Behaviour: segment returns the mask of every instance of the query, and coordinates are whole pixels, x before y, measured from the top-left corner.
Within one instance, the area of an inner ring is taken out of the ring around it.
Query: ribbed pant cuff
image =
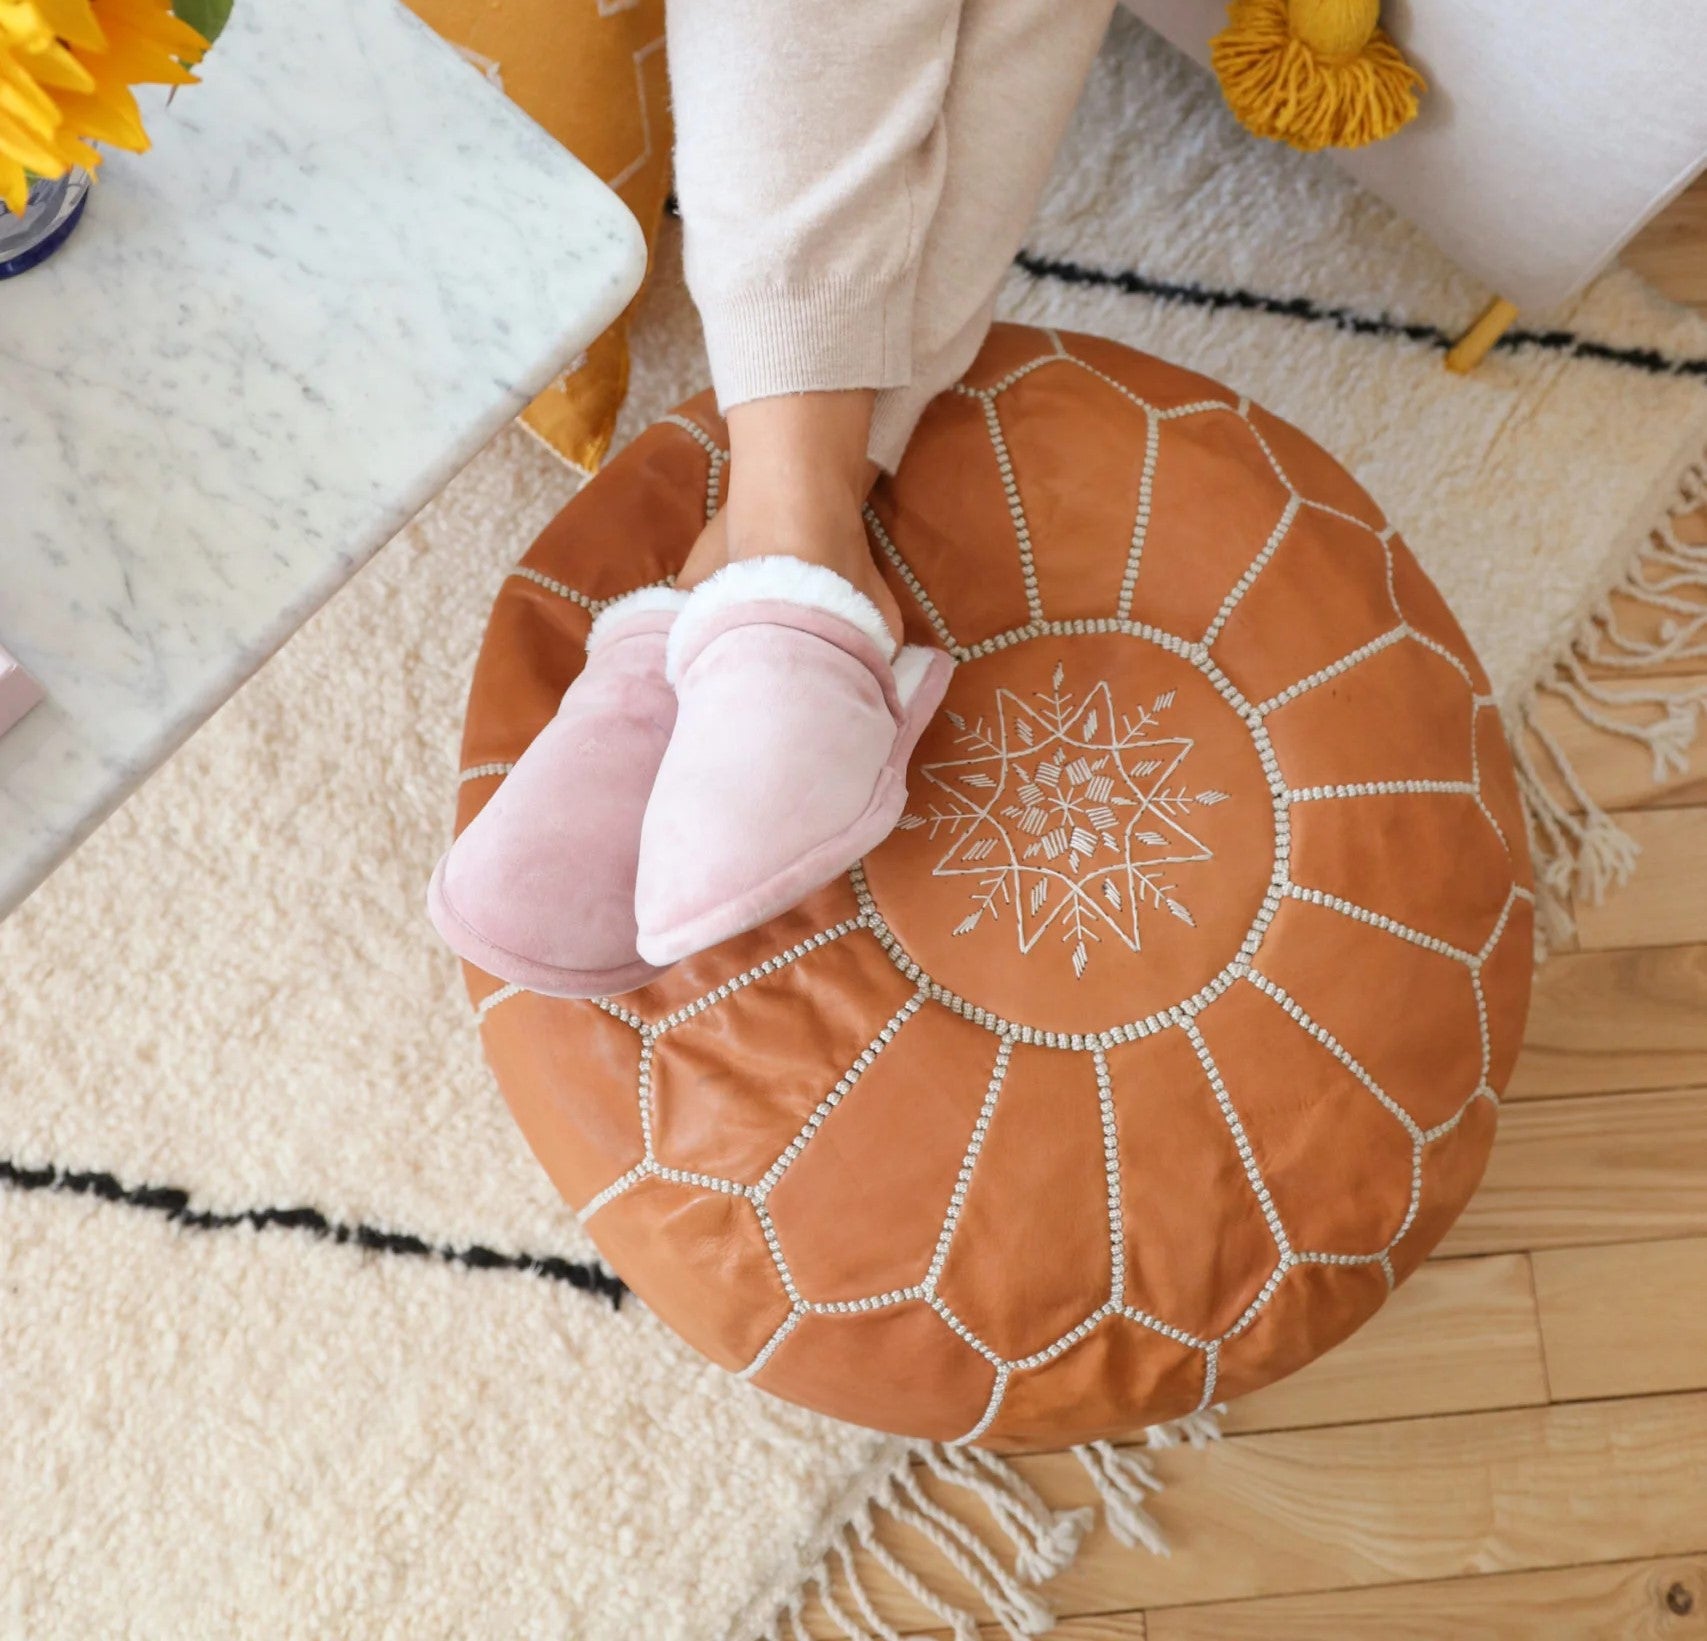
[[[895,472],[916,427],[935,392],[935,383],[903,385],[880,393],[876,399],[867,450],[868,457],[888,474]]]
[[[892,277],[868,281],[820,280],[804,285],[755,285],[715,297],[696,293],[719,407],[723,410],[754,399],[793,393],[898,387],[910,380],[913,280]]]

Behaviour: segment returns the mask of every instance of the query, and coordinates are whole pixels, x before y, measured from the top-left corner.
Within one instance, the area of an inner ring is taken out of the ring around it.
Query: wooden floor
[[[1156,1464],[1168,1485],[1155,1508],[1176,1548],[1166,1561],[1119,1547],[1098,1530],[1076,1567],[1049,1586],[1063,1641],[1555,1641],[1707,1638],[1707,740],[1689,772],[1654,791],[1645,753],[1576,732],[1570,736],[1597,800],[1624,813],[1644,848],[1636,882],[1602,907],[1581,907],[1577,939],[1541,971],[1527,1040],[1484,1186],[1440,1250],[1363,1333],[1300,1375],[1236,1405],[1217,1449],[1161,1453]],[[1707,308],[1707,182],[1646,234],[1630,260],[1677,298]],[[1048,1501],[1062,1506],[1093,1501],[1080,1465],[1064,1454],[1019,1461]],[[898,1596],[878,1604],[905,1635],[947,1636],[922,1610]]]

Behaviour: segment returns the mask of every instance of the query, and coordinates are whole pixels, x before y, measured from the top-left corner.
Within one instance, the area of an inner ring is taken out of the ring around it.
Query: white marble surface
[[[0,741],[0,916],[14,905],[624,306],[642,276],[644,249],[637,227],[615,196],[393,0],[239,0],[230,28],[203,65],[203,84],[145,105],[153,153],[110,156],[79,231],[57,258],[0,286],[0,639],[45,687],[46,700]]]

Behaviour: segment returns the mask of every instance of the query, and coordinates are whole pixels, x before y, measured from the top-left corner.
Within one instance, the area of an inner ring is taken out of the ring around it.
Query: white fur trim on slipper
[[[687,607],[671,631],[666,654],[666,675],[673,684],[677,680],[679,661],[711,622],[733,607],[759,601],[774,600],[821,611],[844,620],[871,639],[886,659],[894,659],[898,646],[875,603],[842,576],[824,566],[785,555],[769,555],[729,563],[691,591]]]
[[[942,652],[932,646],[906,645],[900,649],[893,662],[897,696],[904,708],[910,703],[914,694],[928,676],[934,658]]]
[[[657,585],[644,587],[616,599],[599,612],[588,631],[585,648],[588,655],[619,626],[636,615],[659,612],[679,613],[687,604],[690,594],[668,586]]]

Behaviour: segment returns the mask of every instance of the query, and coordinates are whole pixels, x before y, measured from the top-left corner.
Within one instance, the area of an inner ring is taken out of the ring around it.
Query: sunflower
[[[208,48],[204,36],[174,15],[171,0],[0,0],[0,202],[20,215],[27,205],[29,175],[57,178],[76,165],[93,170],[101,161],[94,140],[137,153],[150,146],[130,86],[143,83],[175,85],[196,83],[190,69]]]

